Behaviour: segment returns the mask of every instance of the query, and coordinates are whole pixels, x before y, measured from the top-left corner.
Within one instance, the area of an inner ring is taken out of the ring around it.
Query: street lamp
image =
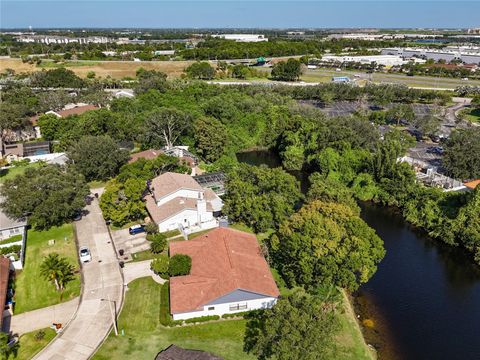
[[[113,324],[116,337],[117,335],[118,337],[118,330],[116,318],[116,301],[112,300],[111,301],[108,295],[108,299],[102,298],[101,297],[100,301],[108,301],[109,303],[110,312],[112,317]],[[114,306],[114,309],[112,309],[111,303],[113,302]]]

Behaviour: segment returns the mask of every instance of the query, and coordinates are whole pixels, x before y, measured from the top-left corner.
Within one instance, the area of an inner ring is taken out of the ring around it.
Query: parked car
[[[90,251],[88,247],[81,247],[79,253],[80,257],[80,261],[83,263],[86,263],[91,261],[91,256]]]
[[[82,210],[77,210],[74,215],[73,218],[74,221],[80,221],[82,218]]]
[[[145,229],[143,225],[137,224],[138,225],[134,225],[130,227],[129,228],[129,233],[130,235],[134,235],[145,232]]]

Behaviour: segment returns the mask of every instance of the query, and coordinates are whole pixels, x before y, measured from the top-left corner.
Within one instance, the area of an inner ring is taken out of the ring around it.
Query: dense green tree
[[[428,115],[417,117],[411,122],[416,129],[424,136],[429,136],[438,134],[442,120],[433,114],[428,114]]]
[[[114,226],[122,226],[131,221],[143,219],[147,214],[142,198],[143,193],[146,189],[146,183],[143,179],[129,178],[124,182],[120,182],[116,180],[112,180],[108,182],[102,195],[100,201],[100,207],[105,218],[111,221]]]
[[[270,228],[274,228],[280,224],[283,220],[293,213],[295,207],[302,197],[300,190],[299,182],[293,177],[280,168],[272,169],[265,167],[255,167],[244,164],[240,164],[235,171],[229,174],[226,184],[226,194],[224,202],[223,212],[233,221],[240,222],[252,227],[257,232],[264,232]]]
[[[150,90],[150,89],[154,89],[164,93],[168,89],[167,76],[165,73],[153,70],[146,70],[142,68],[137,71],[137,78],[138,82],[134,89],[135,94],[142,94]]]
[[[167,237],[162,233],[158,233],[156,234],[148,234],[147,236],[147,240],[151,242],[150,246],[151,252],[156,254],[160,253],[164,251],[167,245]]]
[[[446,142],[443,163],[449,174],[454,177],[460,179],[475,179],[480,178],[480,127],[474,128],[454,130]]]
[[[154,273],[163,277],[168,277],[169,259],[168,255],[163,254],[153,259],[150,266],[152,271],[154,271]]]
[[[411,105],[405,104],[398,104],[393,106],[393,107],[386,111],[385,117],[386,117],[388,123],[396,124],[398,126],[402,123],[400,122],[411,123],[415,118],[415,114]]]
[[[121,167],[129,158],[128,152],[120,149],[113,139],[108,136],[84,136],[68,150],[68,157],[78,171],[84,175],[87,181],[98,180],[106,180],[116,175]]]
[[[57,253],[49,253],[43,260],[40,266],[40,273],[47,281],[52,282],[55,286],[57,291],[63,292],[67,284],[75,279],[75,275],[74,274],[75,268],[69,261],[66,257],[62,257]]]
[[[453,223],[453,227],[455,228],[458,241],[474,254],[474,258],[477,263],[480,264],[480,186],[477,186],[474,192],[470,194],[467,202],[459,211],[458,215]]]
[[[248,67],[242,64],[238,64],[233,66],[231,72],[232,70],[232,76],[233,78],[242,79],[246,79],[249,73],[249,71]]]
[[[159,148],[163,146],[171,147],[174,146],[179,137],[192,125],[192,118],[188,113],[172,108],[159,108],[161,109],[154,110],[148,114],[143,127],[142,140],[143,146],[148,148]]]
[[[24,127],[27,119],[25,113],[25,108],[21,105],[8,102],[0,102],[0,142],[2,142],[9,139],[9,132],[19,129]]]
[[[356,214],[360,214],[360,209],[353,197],[352,190],[350,189],[340,181],[335,179],[326,178],[319,173],[313,173],[309,178],[310,187],[307,194],[307,198],[309,201],[318,200],[325,202],[333,202],[346,205],[352,208]]]
[[[206,160],[213,162],[220,158],[226,152],[228,138],[226,126],[216,119],[214,118],[200,118],[194,121],[194,129],[195,147],[199,155]]]
[[[50,114],[44,114],[39,117],[38,122],[39,127],[40,125],[42,138],[48,141],[55,140],[57,135],[59,132],[61,127],[64,126],[65,119],[57,117],[56,115]]]
[[[7,214],[14,218],[20,218],[27,215],[30,224],[39,229],[48,228],[52,226],[58,226],[72,218],[78,210],[83,208],[85,204],[84,198],[89,192],[88,187],[82,175],[70,168],[66,168],[55,165],[47,165],[39,167],[26,169],[24,174],[16,176],[15,178],[6,180],[0,191],[5,200],[2,204],[2,207]]]
[[[295,59],[291,58],[285,62],[281,61],[275,64],[272,69],[271,75],[273,80],[290,81],[294,81],[298,80],[302,72],[301,62]]]
[[[56,90],[54,91],[42,92],[38,94],[39,106],[39,111],[46,112],[51,110],[54,111],[62,109],[65,105],[72,102],[72,98],[67,91],[63,90]]]
[[[32,86],[36,87],[49,88],[81,88],[85,85],[84,81],[80,78],[71,70],[62,67],[54,69],[45,71],[45,70],[38,72],[33,73],[30,78]]]
[[[335,358],[337,346],[335,336],[340,329],[340,324],[335,314],[336,304],[317,295],[308,294],[302,289],[297,289],[291,293],[279,299],[274,307],[261,312],[254,313],[247,316],[247,325],[244,340],[244,350],[256,356],[260,359],[297,360],[295,359],[314,360],[331,359]]]
[[[186,74],[191,78],[195,79],[210,80],[214,78],[215,76],[216,70],[207,62],[197,62],[192,64],[185,69]]]
[[[136,179],[146,181],[167,172],[185,173],[189,171],[189,167],[181,163],[181,161],[177,158],[172,156],[168,156],[164,154],[160,154],[154,159],[149,160],[142,158],[139,159],[134,162],[126,164],[121,167],[120,172],[116,179],[121,182],[124,182],[129,179]]]
[[[190,273],[191,265],[191,260],[190,256],[183,254],[176,254],[172,256],[171,256],[169,260],[168,272],[170,276],[178,276],[187,275]]]
[[[383,257],[385,253],[381,239],[376,235],[375,231],[364,222],[352,208],[342,204],[313,201],[303,207],[280,225],[279,230],[269,239],[270,253],[274,260],[275,265],[289,286],[303,286],[314,289],[322,285],[333,285],[343,287],[353,291],[357,289],[360,284],[367,282],[377,269],[377,265]]]

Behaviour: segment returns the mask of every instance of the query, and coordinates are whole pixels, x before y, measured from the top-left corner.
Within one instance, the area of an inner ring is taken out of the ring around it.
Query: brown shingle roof
[[[156,158],[161,154],[163,153],[161,150],[149,149],[148,150],[142,151],[131,155],[130,158],[129,163],[135,162],[136,161],[141,158],[148,160],[152,160]]]
[[[171,256],[178,254],[186,254],[192,258],[192,266],[190,275],[173,277],[170,280],[170,299],[171,313],[180,313],[201,310],[204,305],[235,290],[240,289],[272,297],[279,297],[279,291],[272,276],[269,266],[262,254],[255,235],[228,228],[216,228],[208,233],[188,241],[170,242],[169,247]]]
[[[65,117],[73,115],[79,115],[91,110],[97,110],[98,108],[97,106],[89,104],[90,105],[77,106],[70,109],[69,109],[57,111],[55,112],[62,117]]]
[[[202,191],[203,189],[190,175],[167,172],[157,177],[152,180],[153,193],[157,201],[163,197],[176,191],[180,189],[188,189]]]
[[[214,355],[210,353],[198,350],[190,350],[182,348],[172,344],[169,347],[157,354],[155,360],[223,360],[223,358]]]
[[[464,183],[465,186],[471,189],[475,189],[476,187],[480,185],[480,179],[478,179],[476,180]]]
[[[179,213],[184,210],[190,209],[197,211],[197,200],[190,198],[177,197],[165,203],[160,206],[157,206],[155,200],[152,196],[146,196],[146,204],[147,210],[155,223],[159,223]],[[207,211],[213,211],[211,204],[207,201]]]
[[[8,284],[10,269],[10,260],[0,255],[0,331],[1,331],[3,319],[3,316],[2,316],[7,295]]]

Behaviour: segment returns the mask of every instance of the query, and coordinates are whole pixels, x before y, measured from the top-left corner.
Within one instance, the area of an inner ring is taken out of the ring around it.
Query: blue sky
[[[145,1],[115,0],[94,1],[72,0],[45,1],[41,0],[26,1],[22,0],[0,0],[0,28],[7,28],[32,26],[36,28],[61,27],[131,27],[158,28],[185,27],[189,28],[208,27],[258,27],[262,28],[305,27],[323,28],[328,27],[388,27],[392,28],[407,27],[446,27],[450,28],[467,27],[480,27],[480,0],[462,1],[433,0],[429,1],[384,0],[380,1],[326,1],[316,0],[304,1],[244,0],[202,1],[198,0],[188,1],[184,0],[170,1],[155,0]]]

